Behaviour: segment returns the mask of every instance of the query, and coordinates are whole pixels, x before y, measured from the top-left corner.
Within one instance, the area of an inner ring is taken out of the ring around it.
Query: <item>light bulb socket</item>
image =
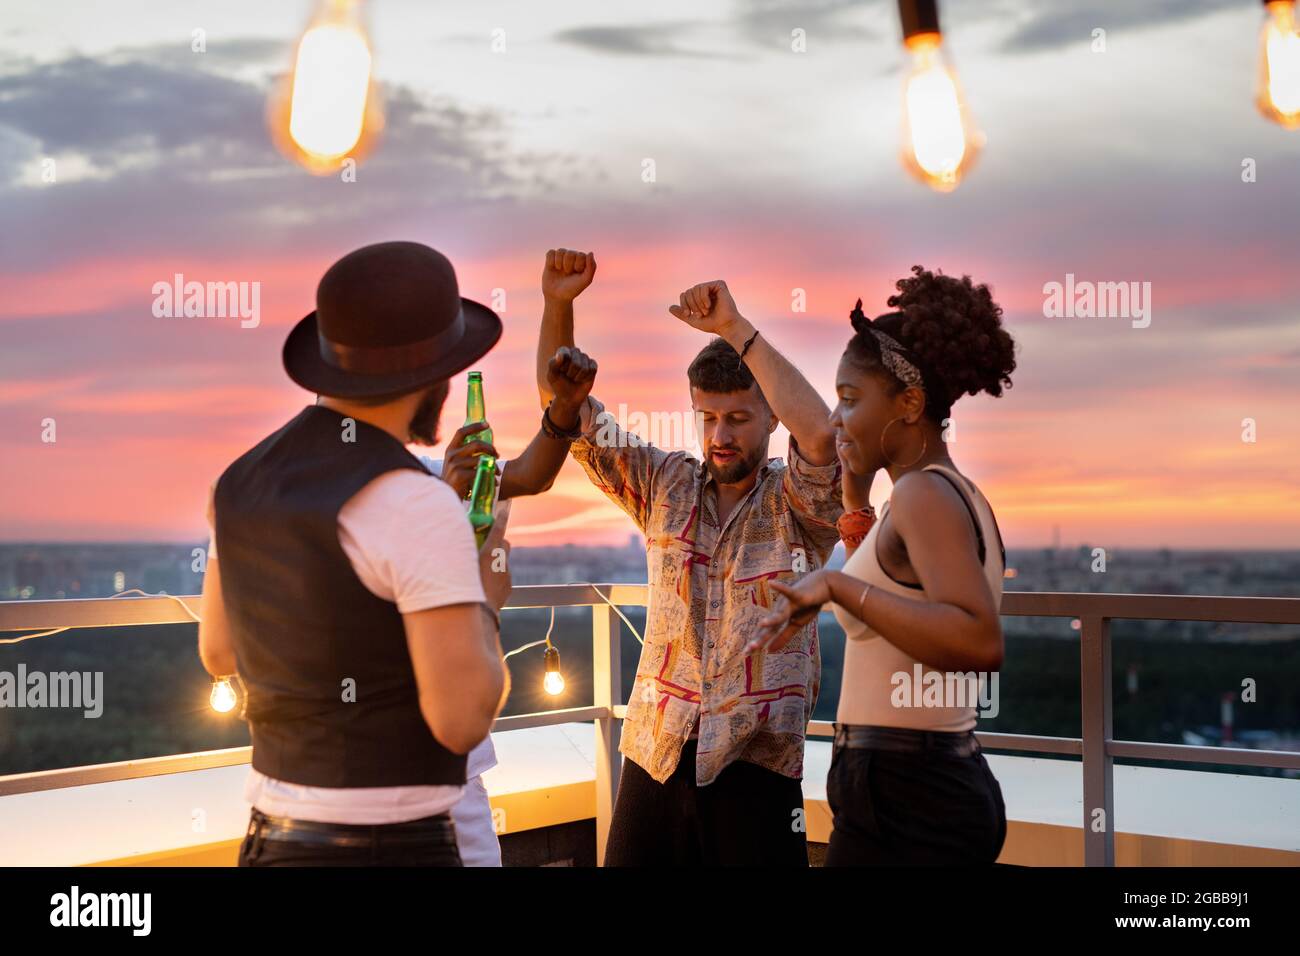
[[[550,673],[560,671],[560,657],[558,649],[552,645],[547,647],[544,657],[545,672]]]
[[[904,41],[918,35],[941,33],[939,19],[938,0],[899,0],[898,6]]]

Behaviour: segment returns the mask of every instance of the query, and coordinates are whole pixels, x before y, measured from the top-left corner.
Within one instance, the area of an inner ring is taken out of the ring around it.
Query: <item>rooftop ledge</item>
[[[248,764],[233,765],[0,796],[0,866],[114,865],[234,865],[250,807],[241,797]],[[1117,865],[1300,865],[1300,804],[1294,779],[1118,765],[1114,769]],[[570,722],[492,734],[500,763],[483,776],[503,834],[592,819],[596,816],[596,738],[592,724]],[[1082,865],[1083,857],[1081,765],[1078,761],[992,754],[987,757],[1005,795],[1009,834],[1000,862],[1029,865]],[[831,828],[824,786],[832,752],[829,741],[808,739],[803,787],[810,842],[826,842]]]

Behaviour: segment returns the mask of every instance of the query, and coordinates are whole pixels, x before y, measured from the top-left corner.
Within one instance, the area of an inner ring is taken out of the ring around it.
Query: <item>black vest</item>
[[[355,420],[355,441],[344,441],[344,415],[322,406],[311,406],[233,463],[218,480],[214,496],[217,549],[224,603],[231,626],[239,673],[247,690],[247,715],[253,746],[252,767],[273,778],[303,785],[342,788],[465,784],[466,757],[447,750],[434,738],[422,715],[402,618],[395,604],[373,595],[358,578],[338,539],[338,513],[346,502],[375,477],[400,467],[426,471],[398,440],[377,427]],[[346,680],[354,681],[354,700],[344,700]]]

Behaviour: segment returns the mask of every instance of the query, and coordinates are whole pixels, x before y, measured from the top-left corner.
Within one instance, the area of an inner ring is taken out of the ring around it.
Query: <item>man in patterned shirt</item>
[[[646,537],[650,594],[644,643],[623,726],[620,751],[625,757],[605,858],[606,865],[688,864],[808,864],[801,784],[805,733],[819,691],[821,662],[815,620],[781,646],[745,656],[744,649],[773,595],[769,581],[788,582],[824,564],[838,539],[836,521],[842,513],[841,472],[827,406],[803,376],[739,312],[724,282],[695,285],[668,311],[695,329],[717,335],[693,361],[687,373],[704,462],[684,452],[665,452],[620,429],[600,402],[588,396],[571,452],[593,483],[631,516]],[[595,256],[561,249],[548,252],[543,281],[545,305],[537,355],[548,361],[560,347],[573,346],[573,300],[594,278]],[[789,464],[768,457],[769,439],[779,422],[790,430]],[[543,407],[551,398],[540,360],[538,381]]]

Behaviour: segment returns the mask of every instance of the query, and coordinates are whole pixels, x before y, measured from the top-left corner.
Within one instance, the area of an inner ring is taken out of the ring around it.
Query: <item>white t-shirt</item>
[[[444,481],[409,469],[396,469],[374,479],[344,505],[339,513],[339,542],[361,582],[378,597],[394,603],[402,614],[462,603],[480,603],[486,600],[479,574],[477,547],[460,499]],[[459,801],[464,788],[454,785],[347,788],[310,787],[273,779],[251,768],[243,796],[263,814],[313,821],[374,825],[402,822],[448,811]],[[466,779],[472,780],[497,763],[490,734],[467,755]],[[217,559],[215,534],[209,544],[208,560]]]
[[[493,767],[497,765],[497,759],[490,734],[467,755],[467,780],[471,781]],[[443,460],[420,455],[419,459],[432,474],[440,478],[442,473]],[[496,491],[499,496],[501,478],[506,460],[498,458],[497,463],[497,480]],[[468,511],[469,503],[456,497],[455,492],[442,481],[436,482],[450,492],[464,510]],[[481,578],[476,576],[475,580],[481,585]],[[474,554],[477,560],[477,545]],[[496,509],[499,518],[500,509]]]

